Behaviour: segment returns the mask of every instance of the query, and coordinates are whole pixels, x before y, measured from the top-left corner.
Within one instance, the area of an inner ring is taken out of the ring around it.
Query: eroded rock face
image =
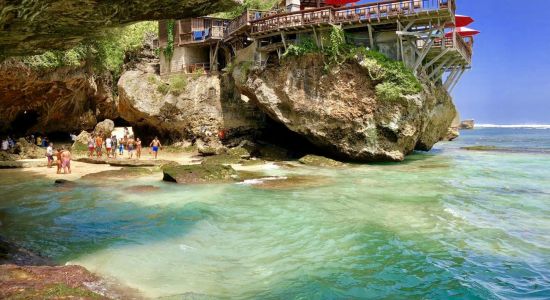
[[[74,68],[63,67],[54,70],[42,71],[33,69],[16,60],[8,60],[0,65],[0,119],[0,131],[9,132],[15,132],[21,135],[34,132],[45,133],[59,131],[69,132],[80,129],[90,129],[94,127],[98,120],[117,117],[116,104],[111,87],[111,74],[98,75],[92,72],[85,66]]]
[[[220,149],[221,145],[217,135],[222,129],[229,132],[237,130],[251,130],[259,125],[257,117],[246,107],[246,103],[239,101],[234,101],[224,89],[228,87],[223,85],[219,76],[207,75],[190,75],[176,74],[184,83],[180,85],[185,87],[176,92],[170,84],[171,80],[166,78],[162,80],[155,72],[153,65],[149,64],[142,64],[133,69],[123,73],[118,83],[119,98],[118,109],[120,116],[135,127],[150,128],[157,132],[174,141],[181,140],[200,140],[204,148]]]
[[[69,0],[34,1],[13,0],[15,1],[0,1],[0,58],[4,56],[27,55],[40,53],[49,49],[68,49],[75,46],[84,39],[92,39],[100,35],[106,28],[118,26],[138,21],[168,19],[181,19],[189,17],[201,16],[228,9],[242,1],[236,0],[141,0],[128,2],[123,0],[102,1],[96,0],[83,0],[79,1]]]
[[[333,68],[327,73],[323,71],[324,64],[321,57],[314,55],[297,58],[289,58],[282,61],[280,66],[275,66],[262,70],[250,70],[246,77],[242,75],[247,72],[238,67],[234,69],[233,75],[240,90],[273,119],[283,124],[289,129],[305,137],[315,145],[335,157],[354,161],[400,161],[415,149],[428,150],[445,136],[456,111],[455,107],[447,93],[440,89],[424,87],[425,92],[417,95],[404,97],[397,101],[377,100],[373,85],[367,72],[358,62],[349,62]]]

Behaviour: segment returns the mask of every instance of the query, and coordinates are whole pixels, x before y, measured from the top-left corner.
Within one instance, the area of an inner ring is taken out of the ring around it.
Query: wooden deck
[[[368,26],[368,24],[373,24],[394,23],[398,20],[414,19],[415,20],[428,22],[435,19],[446,19],[451,22],[454,14],[454,0],[391,0],[372,3],[368,3],[360,6],[336,8],[332,7],[327,7],[274,15],[251,22],[251,34],[256,37],[268,36],[281,31],[293,31],[307,28],[333,25],[354,26]]]

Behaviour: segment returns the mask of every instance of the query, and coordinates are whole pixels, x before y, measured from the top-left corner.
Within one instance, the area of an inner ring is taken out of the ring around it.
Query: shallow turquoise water
[[[365,165],[339,170],[269,165],[256,168],[271,176],[305,176],[313,181],[304,187],[289,187],[282,189],[266,189],[256,185],[239,184],[184,186],[162,183],[159,176],[130,181],[114,181],[103,183],[84,181],[76,188],[54,187],[50,181],[39,179],[17,180],[17,171],[1,171],[0,234],[14,239],[59,261],[81,264],[93,271],[139,289],[145,296],[175,298],[294,299],[550,299],[550,156],[533,150],[550,150],[550,130],[506,129],[481,129],[464,133],[458,142],[440,144],[432,152],[410,156],[405,163]],[[515,147],[515,153],[461,151],[460,146],[477,144]],[[150,184],[160,187],[158,191],[138,193],[127,191],[126,186]]]

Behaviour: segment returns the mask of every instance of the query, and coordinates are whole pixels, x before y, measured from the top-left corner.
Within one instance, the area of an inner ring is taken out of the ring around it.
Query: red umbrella
[[[474,22],[474,20],[473,18],[469,16],[459,15],[455,15],[455,27],[464,27],[469,25]]]
[[[453,30],[459,35],[462,37],[470,37],[476,35],[480,33],[480,31],[466,27],[458,27]],[[452,37],[453,33],[453,31],[452,31],[445,34],[445,37]]]
[[[349,3],[353,3],[361,1],[359,0],[326,0],[325,3],[325,4],[332,5],[341,6],[345,5]]]

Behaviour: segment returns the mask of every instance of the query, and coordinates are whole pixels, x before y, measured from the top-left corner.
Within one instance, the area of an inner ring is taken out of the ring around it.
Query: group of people
[[[48,160],[48,168],[52,168],[54,160],[54,155],[56,158],[57,174],[61,174],[62,169],[64,174],[71,174],[71,152],[63,146],[54,150],[54,145],[50,142],[46,149],[46,156]]]
[[[116,158],[118,153],[119,156],[123,156],[125,149],[128,153],[128,158],[130,159],[134,158],[134,154],[137,159],[141,159],[142,149],[142,142],[140,138],[136,138],[132,135],[126,135],[118,140],[116,135],[109,137],[103,138],[103,135],[101,133],[90,136],[87,143],[88,149],[88,154],[89,158],[93,158],[94,154],[95,154],[97,158],[102,158],[104,148],[107,158]],[[157,159],[161,144],[158,138],[156,137],[150,144],[155,159]]]
[[[6,136],[8,137],[3,138],[1,142],[1,150],[3,151],[7,151],[15,147],[15,142],[10,136]]]

